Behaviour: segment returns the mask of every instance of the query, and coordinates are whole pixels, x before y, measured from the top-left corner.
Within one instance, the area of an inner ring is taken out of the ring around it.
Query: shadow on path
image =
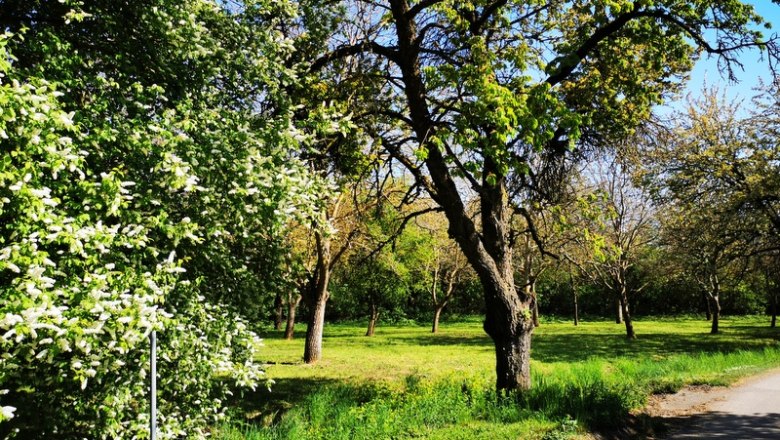
[[[780,414],[774,413],[746,415],[738,415],[721,412],[711,412],[705,414],[687,417],[668,418],[663,421],[671,426],[664,438],[669,439],[723,439],[738,440],[743,439],[747,440],[760,439],[780,439]]]

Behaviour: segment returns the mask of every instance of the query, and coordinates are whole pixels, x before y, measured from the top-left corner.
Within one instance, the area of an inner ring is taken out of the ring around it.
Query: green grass
[[[547,322],[535,331],[532,355],[533,390],[510,398],[498,398],[493,390],[494,353],[492,343],[482,330],[478,319],[442,324],[439,335],[431,335],[427,326],[380,326],[373,338],[363,337],[364,329],[356,325],[328,324],[325,332],[323,361],[311,367],[300,362],[303,340],[284,341],[278,333],[267,334],[260,356],[268,365],[268,373],[276,382],[272,389],[243,397],[243,413],[218,431],[220,439],[325,439],[430,438],[434,439],[487,438],[572,438],[594,429],[608,429],[620,424],[629,411],[642,407],[650,393],[672,392],[687,384],[728,384],[741,377],[780,365],[780,331],[768,328],[766,317],[722,319],[720,335],[710,335],[707,321],[691,319],[650,319],[636,321],[637,341],[625,340],[622,326],[608,322],[587,322],[577,327],[565,322]]]

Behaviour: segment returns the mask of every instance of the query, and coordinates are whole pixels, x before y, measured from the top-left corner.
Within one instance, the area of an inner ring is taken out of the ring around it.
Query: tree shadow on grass
[[[423,335],[395,336],[390,339],[397,339],[409,345],[430,346],[478,346],[493,347],[493,343],[487,335],[471,335],[467,336],[461,335],[433,334]]]
[[[309,396],[326,386],[332,386],[343,382],[334,379],[320,378],[286,378],[282,379],[275,379],[270,388],[260,387],[256,390],[235,395],[230,405],[234,408],[246,422],[267,426],[278,421],[281,416],[288,410],[299,404]]]
[[[700,353],[728,353],[740,350],[758,350],[775,345],[780,334],[769,329],[744,327],[737,332],[725,330],[723,334],[714,335],[704,332],[697,334],[640,333],[637,340],[627,340],[622,333],[600,334],[586,334],[575,332],[560,334],[536,334],[533,339],[532,352],[533,359],[544,362],[572,362],[583,361],[594,358],[610,359],[653,354],[662,356],[666,355]],[[409,345],[428,346],[461,346],[493,348],[493,343],[487,335],[460,335],[432,334],[422,335],[396,336],[388,339],[399,341]]]
[[[533,351],[533,359],[545,362],[572,362],[586,360],[592,358],[613,358],[652,354],[661,355],[700,353],[726,353],[742,350],[756,350],[771,346],[766,340],[762,340],[750,335],[735,337],[731,335],[690,334],[680,335],[665,333],[645,333],[639,335],[637,340],[627,340],[623,335],[609,334],[565,334],[545,335],[534,338]]]

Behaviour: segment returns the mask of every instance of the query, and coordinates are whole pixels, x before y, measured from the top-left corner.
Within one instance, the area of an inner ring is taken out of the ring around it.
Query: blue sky
[[[771,83],[771,76],[768,66],[768,62],[759,60],[760,54],[758,50],[752,50],[741,53],[741,61],[744,65],[744,71],[737,70],[735,75],[739,78],[739,83],[733,84],[718,71],[716,58],[704,58],[699,61],[691,74],[691,78],[686,91],[695,94],[701,90],[705,83],[709,86],[716,86],[719,90],[724,91],[730,99],[743,99],[746,104],[755,93],[752,89],[756,87],[761,79],[766,83]],[[763,30],[765,38],[769,38],[773,34],[780,33],[780,5],[775,4],[768,0],[747,0],[755,7],[757,12],[766,20],[773,24],[773,28],[769,30]]]

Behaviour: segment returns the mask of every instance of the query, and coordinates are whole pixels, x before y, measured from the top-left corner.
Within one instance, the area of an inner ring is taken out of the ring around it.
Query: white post
[[[156,378],[157,374],[156,369],[156,331],[153,330],[150,335],[150,368],[151,372],[150,377],[150,440],[156,440],[156,433],[157,429],[156,422],[157,415],[156,386]]]

